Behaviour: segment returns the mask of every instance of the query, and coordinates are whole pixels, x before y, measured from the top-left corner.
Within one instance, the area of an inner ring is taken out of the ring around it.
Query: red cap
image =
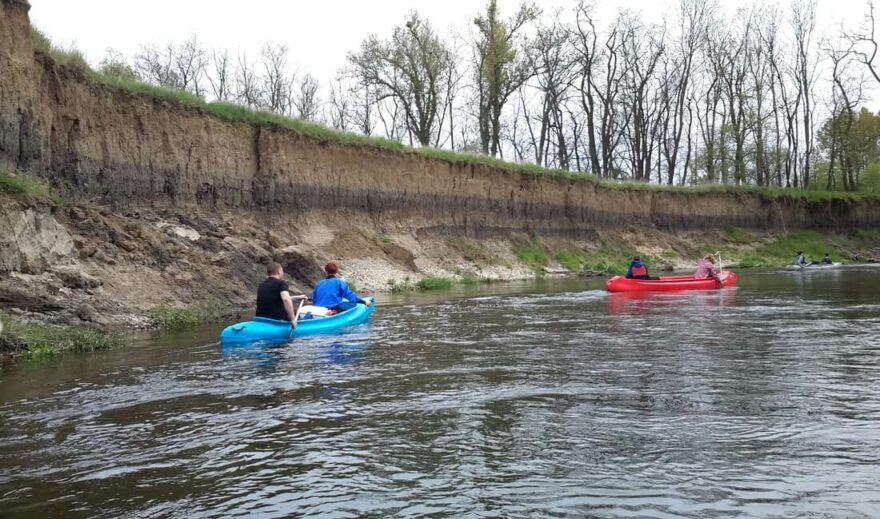
[[[334,262],[330,262],[326,264],[324,268],[328,275],[335,275],[338,271],[338,267]]]

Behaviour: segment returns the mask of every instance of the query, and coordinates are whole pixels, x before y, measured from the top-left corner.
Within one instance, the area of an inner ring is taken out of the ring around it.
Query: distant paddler
[[[714,254],[706,254],[698,263],[697,269],[694,275],[694,279],[702,279],[713,278],[720,284],[722,283],[715,266],[716,260]]]
[[[636,255],[630,264],[625,277],[629,279],[639,279],[646,280],[659,279],[650,277],[647,265],[643,263],[639,255]]]

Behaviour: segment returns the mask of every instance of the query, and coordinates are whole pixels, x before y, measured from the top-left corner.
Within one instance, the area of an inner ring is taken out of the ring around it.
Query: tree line
[[[873,4],[868,2],[864,23],[834,34],[818,34],[815,0],[793,0],[786,6],[758,4],[729,13],[718,0],[680,0],[674,12],[658,24],[625,10],[601,22],[595,5],[583,1],[551,14],[528,2],[506,15],[490,0],[463,34],[444,35],[416,12],[409,13],[387,36],[370,35],[348,54],[336,77],[325,83],[296,69],[288,46],[267,42],[257,57],[222,49],[209,50],[195,35],[180,43],[142,46],[132,59],[112,52],[100,63],[103,74],[184,90],[198,96],[322,123],[340,130],[379,136],[417,146],[429,146],[482,154],[613,179],[683,186],[705,183],[854,190],[877,184],[880,156],[878,116],[864,108],[870,89],[879,83]]]

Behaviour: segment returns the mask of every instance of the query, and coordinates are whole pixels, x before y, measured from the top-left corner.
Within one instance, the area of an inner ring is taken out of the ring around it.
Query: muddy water
[[[137,340],[121,351],[11,367],[0,375],[0,515],[55,517],[290,515],[331,517],[374,516],[654,516],[880,516],[880,269],[852,269],[805,273],[744,273],[738,288],[723,291],[638,297],[606,294],[598,281],[573,280],[529,285],[476,287],[449,294],[387,298],[370,324],[340,335],[299,340],[290,347],[222,349],[214,342],[217,328]]]

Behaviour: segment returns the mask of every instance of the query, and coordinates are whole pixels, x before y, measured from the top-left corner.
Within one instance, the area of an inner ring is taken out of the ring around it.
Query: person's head
[[[827,252],[823,255],[827,256],[831,255]]]
[[[713,254],[708,254],[704,256],[704,259],[714,264],[715,262],[715,258]]]
[[[270,277],[282,278],[283,274],[283,268],[279,263],[275,262],[269,262],[266,267],[267,275]]]
[[[337,274],[338,272],[338,267],[334,262],[330,262],[325,265],[324,269],[327,274],[327,275],[332,276]]]
[[[640,255],[635,255],[637,256],[634,256],[633,260],[636,261],[641,261]]]
[[[802,251],[798,251],[797,254],[799,256],[803,254],[803,253]]]

